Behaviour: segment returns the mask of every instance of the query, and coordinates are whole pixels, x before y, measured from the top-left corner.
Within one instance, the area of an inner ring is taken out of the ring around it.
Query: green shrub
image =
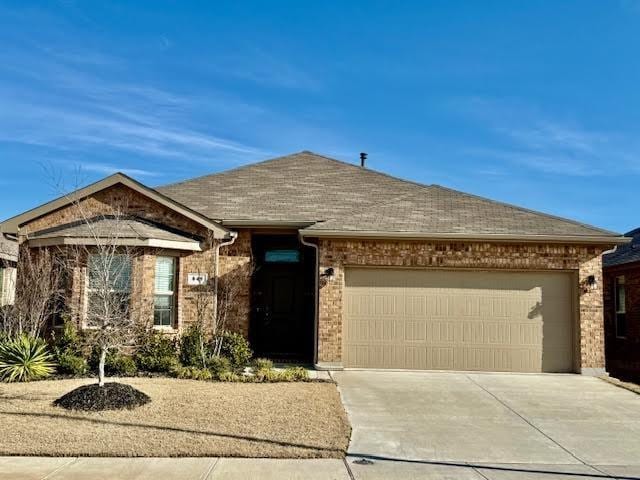
[[[135,361],[131,356],[122,354],[115,349],[110,349],[106,355],[105,364],[105,374],[109,376],[134,376],[137,372],[137,367]],[[99,364],[100,353],[100,349],[97,345],[93,347],[89,361],[89,365],[92,371],[97,372]]]
[[[56,352],[55,357],[57,364],[57,370],[59,373],[70,374],[79,376],[84,375],[88,372],[88,364],[85,358],[67,351],[63,351],[61,352]]]
[[[224,374],[232,372],[232,368],[231,363],[229,359],[225,357],[219,357],[213,356],[208,359],[207,366],[211,372],[214,378],[219,379]]]
[[[52,336],[53,346],[53,350],[56,362],[58,364],[57,369],[58,373],[77,375],[85,375],[88,371],[88,364],[82,353],[82,343],[76,325],[68,319],[65,319],[62,331],[58,336],[54,332]]]
[[[273,363],[271,360],[263,358],[258,358],[253,361],[253,366],[254,370],[259,370],[266,369],[268,370],[273,369]]]
[[[204,333],[198,325],[190,325],[187,329],[181,336],[179,341],[180,361],[184,366],[191,366],[201,368],[203,367],[203,358],[208,357],[207,352],[203,352],[202,347]]]
[[[148,331],[141,335],[138,340],[138,347],[134,358],[138,369],[149,372],[169,372],[178,365],[178,360],[176,348],[176,343],[174,339],[158,332]]]
[[[0,379],[9,382],[17,381],[22,382],[45,378],[49,376],[53,373],[55,364],[52,355],[49,353],[46,342],[42,339],[30,337],[26,335],[22,335],[13,339],[7,340],[0,344]]]
[[[238,371],[244,368],[251,360],[253,353],[249,346],[248,342],[241,334],[230,332],[225,332],[220,336],[221,346],[220,355],[229,359],[234,370]]]
[[[243,382],[245,377],[234,372],[228,371],[227,372],[223,372],[219,375],[218,380],[224,382]]]
[[[308,371],[303,367],[298,366],[294,367],[287,367],[284,371],[287,375],[291,377],[293,381],[305,381],[309,380]]]
[[[82,341],[79,333],[76,324],[69,319],[65,317],[63,328],[60,334],[56,335],[55,331],[52,335],[54,350],[61,352],[65,352],[73,354],[73,355],[82,356]]]
[[[112,355],[107,355],[105,366],[105,374],[113,376],[134,376],[137,372],[137,367],[135,361],[131,356],[116,353]]]
[[[309,380],[308,373],[303,367],[288,367],[283,370],[276,370],[272,368],[266,368],[256,369],[254,372],[254,381],[257,382],[269,383],[274,382],[286,382],[305,381]]]
[[[171,371],[171,374],[177,378],[183,379],[204,380],[212,380],[213,376],[210,370],[194,367],[184,367],[178,366]]]

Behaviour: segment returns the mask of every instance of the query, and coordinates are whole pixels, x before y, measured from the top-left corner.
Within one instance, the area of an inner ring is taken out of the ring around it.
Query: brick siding
[[[577,272],[580,285],[590,274],[596,277],[596,286],[588,290],[580,289],[579,311],[580,349],[579,355],[580,369],[600,369],[604,367],[604,345],[601,254],[608,246],[579,246],[573,245],[454,242],[394,241],[374,240],[323,239],[319,241],[320,253],[320,271],[333,266],[335,273],[334,280],[321,284],[319,304],[318,361],[329,363],[340,363],[342,359],[342,329],[344,278],[345,266],[359,266],[424,267],[520,270],[560,270]]]

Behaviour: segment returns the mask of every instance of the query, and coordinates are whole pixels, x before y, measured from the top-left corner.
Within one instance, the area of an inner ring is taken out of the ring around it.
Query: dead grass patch
[[[79,386],[89,384],[92,380],[67,380],[45,381],[21,384],[0,384],[0,455],[85,456],[219,456],[246,457],[309,458],[343,457],[349,443],[350,427],[336,387],[333,383],[293,383],[259,384],[220,383],[162,378],[131,378],[120,380],[151,396],[151,403],[132,410],[95,412],[68,411],[51,405],[55,399]]]

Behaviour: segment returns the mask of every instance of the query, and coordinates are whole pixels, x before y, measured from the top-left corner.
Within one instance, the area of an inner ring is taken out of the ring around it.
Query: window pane
[[[154,303],[154,325],[159,326],[172,326],[174,315],[174,297],[171,295],[156,295]]]
[[[88,263],[89,289],[98,289],[103,290],[110,289],[124,291],[130,291],[131,275],[131,260],[129,256],[125,255],[112,255],[90,254]]]
[[[617,313],[626,313],[626,301],[625,280],[624,276],[620,276],[615,278],[615,307]]]
[[[155,291],[159,293],[164,292],[173,292],[174,288],[175,268],[175,257],[157,257],[156,262],[155,285]]]
[[[265,252],[265,262],[270,263],[296,263],[300,261],[300,252],[297,250],[269,250]]]

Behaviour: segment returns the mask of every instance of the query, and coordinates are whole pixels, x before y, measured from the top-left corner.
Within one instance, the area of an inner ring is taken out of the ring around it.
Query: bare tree
[[[241,295],[246,294],[247,290],[247,286],[254,272],[255,267],[253,261],[250,261],[236,266],[217,279],[217,306],[214,317],[213,326],[213,335],[214,341],[213,354],[220,357],[222,345],[222,338],[220,334],[224,333],[227,329],[229,320],[234,314],[238,313],[238,301]]]
[[[59,305],[58,298],[61,294],[61,276],[60,259],[55,253],[47,249],[32,249],[25,247],[21,249],[17,265],[16,286],[17,294],[12,304],[6,305],[0,310],[0,326],[5,334],[11,336],[25,334],[35,337],[40,336],[46,326],[57,312]]]
[[[202,284],[192,287],[192,300],[195,312],[196,323],[199,333],[199,348],[203,367],[207,366],[207,353],[220,357],[222,345],[222,335],[227,329],[229,319],[237,309],[238,298],[247,291],[246,286],[253,274],[254,268],[252,260],[238,265],[221,275],[212,263],[204,272],[200,272],[206,280]],[[208,336],[212,338],[213,344],[211,351],[207,352],[206,344]],[[213,242],[209,238],[210,247]],[[219,258],[215,261],[219,263]]]
[[[140,322],[140,304],[132,302],[132,294],[138,287],[136,278],[133,274],[134,262],[141,252],[134,246],[128,246],[127,238],[123,238],[123,234],[136,228],[136,220],[125,213],[127,209],[125,204],[113,205],[110,214],[90,217],[81,202],[74,202],[73,208],[77,210],[80,221],[76,227],[79,236],[85,239],[82,245],[76,245],[68,249],[66,268],[72,275],[74,271],[86,269],[86,280],[84,300],[81,310],[77,313],[81,318],[87,331],[86,338],[90,346],[98,350],[99,357],[98,368],[99,386],[104,386],[106,357],[110,350],[120,350],[125,347],[133,345]]]

